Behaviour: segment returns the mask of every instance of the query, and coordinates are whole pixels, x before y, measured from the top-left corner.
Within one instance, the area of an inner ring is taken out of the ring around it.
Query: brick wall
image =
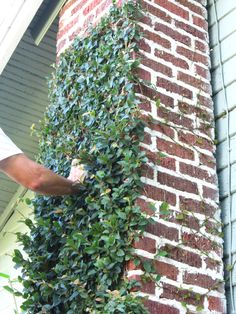
[[[135,244],[138,254],[145,259],[152,259],[157,273],[161,275],[160,283],[156,286],[152,282],[142,284],[143,294],[148,295],[149,299],[146,303],[151,313],[171,314],[188,313],[196,313],[197,306],[200,313],[225,313],[224,284],[219,284],[223,279],[221,228],[217,222],[220,218],[218,203],[218,192],[214,153],[214,128],[212,128],[213,114],[209,68],[210,64],[208,42],[206,0],[154,0],[141,2],[145,12],[139,22],[145,37],[140,43],[142,62],[138,72],[141,77],[157,86],[157,91],[144,85],[137,91],[143,100],[141,106],[143,117],[149,125],[145,130],[145,138],[140,147],[146,151],[149,161],[143,170],[143,180],[146,184],[142,195],[137,202],[145,212],[151,213],[149,202],[155,204],[156,209],[155,224],[148,227],[142,240]],[[58,55],[69,46],[75,35],[86,35],[86,28],[90,23],[96,24],[102,15],[108,12],[111,0],[69,0],[61,11],[57,47]],[[128,277],[139,277],[143,271],[129,264]],[[168,215],[160,210],[164,200],[169,204]],[[167,256],[154,256],[159,252],[168,252]],[[157,99],[161,100],[157,107]]]

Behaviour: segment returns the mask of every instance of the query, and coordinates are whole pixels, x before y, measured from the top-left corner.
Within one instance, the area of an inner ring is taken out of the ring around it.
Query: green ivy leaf
[[[0,277],[8,279],[10,279],[10,276],[9,275],[4,273],[0,273]]]
[[[139,145],[144,135],[144,123],[140,115],[139,102],[135,87],[142,82],[133,70],[139,66],[141,60],[131,58],[138,50],[138,42],[141,37],[136,20],[140,5],[129,2],[119,6],[113,5],[109,14],[96,27],[89,29],[89,36],[75,39],[70,48],[63,52],[54,68],[54,72],[49,82],[49,104],[39,131],[39,154],[38,161],[55,172],[68,177],[72,160],[77,159],[87,170],[88,174],[77,195],[62,197],[51,197],[38,195],[32,200],[26,200],[34,209],[34,221],[28,220],[24,221],[30,229],[30,235],[17,234],[18,240],[22,245],[29,258],[24,258],[19,251],[15,251],[13,260],[21,267],[24,275],[20,280],[24,288],[22,310],[27,313],[40,312],[77,314],[86,311],[99,314],[126,313],[147,314],[141,299],[130,293],[129,284],[124,278],[125,262],[133,258],[134,250],[131,246],[134,240],[139,239],[149,221],[136,204],[142,185],[140,178],[140,169],[147,160]]]
[[[3,286],[4,289],[12,294],[14,294],[14,291],[11,287],[7,286]]]
[[[202,312],[204,310],[204,306],[200,305],[199,304],[196,308],[197,313],[198,312]]]
[[[169,204],[167,202],[163,202],[160,207],[160,214],[165,215],[170,215]]]
[[[157,256],[164,257],[168,256],[168,252],[166,251],[159,250],[157,254]]]

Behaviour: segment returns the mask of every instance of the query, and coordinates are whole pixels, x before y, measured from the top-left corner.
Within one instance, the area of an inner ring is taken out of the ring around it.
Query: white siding
[[[39,46],[35,46],[34,42],[30,34],[30,29],[27,30],[0,77],[0,126],[5,132],[29,157],[34,158],[38,148],[37,139],[30,136],[30,127],[34,122],[37,126],[38,121],[42,119],[45,108],[48,104],[48,89],[46,79],[52,71],[51,64],[55,62],[56,58],[56,37],[58,20],[55,20]],[[0,176],[0,216],[16,191],[18,186],[1,173]]]
[[[226,111],[226,105],[223,88],[223,84],[221,76],[219,47],[217,45],[217,27],[213,4],[213,0],[209,0],[209,25],[212,67],[212,75],[213,97],[215,107],[216,125],[216,134],[218,140],[217,155],[217,162],[220,190],[220,198],[224,225],[225,241],[224,251],[225,259],[225,263],[229,264],[229,254],[232,253],[232,263],[236,260],[236,169],[236,0],[217,0],[216,3],[218,19],[219,34],[221,45],[222,59],[226,94],[228,102],[229,114],[229,118],[224,114]],[[236,302],[236,268],[234,268],[232,276],[233,292]],[[229,289],[229,283],[226,283],[226,291],[228,298],[228,314],[232,313]],[[227,134],[229,134],[230,150],[228,146]],[[227,197],[229,189],[231,194],[231,198]],[[231,229],[229,223],[230,219],[232,224]],[[228,165],[228,158],[230,161],[230,167]],[[230,181],[229,178],[229,168],[230,168]],[[231,215],[230,212],[230,201],[231,203]],[[231,237],[233,241],[229,241]]]

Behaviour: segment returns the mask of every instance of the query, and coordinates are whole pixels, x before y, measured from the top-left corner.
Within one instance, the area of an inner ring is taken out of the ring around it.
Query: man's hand
[[[80,164],[78,159],[74,159],[72,162],[71,166],[71,170],[68,179],[76,183],[83,183],[84,180],[87,175],[87,171],[84,169],[84,165]]]

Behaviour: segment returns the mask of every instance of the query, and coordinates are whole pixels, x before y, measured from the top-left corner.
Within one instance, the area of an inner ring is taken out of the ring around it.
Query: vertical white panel
[[[236,0],[219,0],[215,1],[217,10],[218,20],[216,24],[213,0],[208,0],[209,10],[210,40],[211,51],[212,67],[213,98],[215,109],[215,115],[217,119],[216,124],[216,131],[217,137],[220,142],[217,148],[217,165],[219,178],[220,196],[223,222],[225,226],[224,229],[224,244],[225,264],[233,263],[236,259],[236,168],[236,78],[236,43]],[[232,292],[235,304],[236,302],[236,266],[231,272],[232,284],[232,290],[230,291],[230,282],[226,281],[227,309],[227,314],[232,314],[231,299],[231,292]],[[219,47],[217,45],[217,23],[219,28],[223,72],[227,102],[226,104],[221,74]],[[231,178],[230,183],[228,179],[228,147],[227,134],[230,134],[230,156]],[[227,106],[229,113],[229,125],[227,117],[222,114],[227,111]],[[231,196],[227,198],[229,191]],[[231,221],[231,231],[229,221]],[[230,275],[226,272],[226,276]],[[233,259],[230,261],[230,256]]]
[[[25,202],[21,202],[17,207],[14,213],[8,221],[0,234],[0,272],[9,275],[11,280],[17,279],[17,277],[20,273],[20,269],[15,269],[14,264],[10,255],[13,253],[14,249],[21,249],[19,245],[16,240],[15,232],[22,232],[24,233],[28,231],[27,227],[19,220],[24,220],[23,215],[27,217],[31,214],[31,209],[27,206],[26,206]],[[0,313],[9,314],[13,314],[15,309],[14,300],[12,294],[7,291],[3,288],[4,285],[9,286],[8,280],[0,277]],[[19,283],[13,283],[15,289],[21,290],[22,288]],[[18,306],[18,311],[22,301],[21,298],[16,298]],[[28,192],[25,197],[32,197],[32,192]]]

